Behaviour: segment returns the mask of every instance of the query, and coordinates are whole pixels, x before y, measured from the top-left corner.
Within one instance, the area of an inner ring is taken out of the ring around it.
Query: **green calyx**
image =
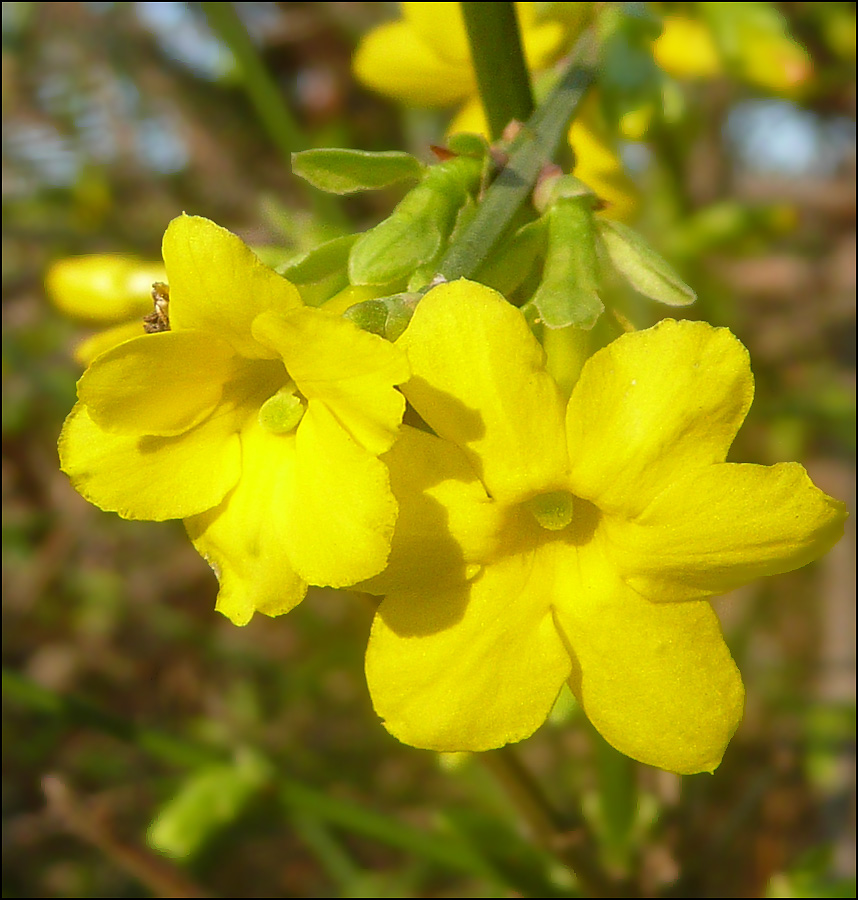
[[[527,501],[526,505],[540,526],[546,530],[555,531],[561,530],[568,526],[572,521],[574,510],[573,496],[567,491],[556,491],[536,495]]]
[[[258,420],[263,429],[273,434],[287,434],[295,429],[303,416],[305,411],[305,405],[302,398],[298,395],[294,384],[290,382],[262,404],[258,414]]]

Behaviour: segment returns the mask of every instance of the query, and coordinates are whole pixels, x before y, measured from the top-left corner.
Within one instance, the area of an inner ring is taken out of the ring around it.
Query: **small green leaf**
[[[561,328],[572,325],[588,330],[595,325],[604,310],[604,306],[598,294],[598,261],[596,255],[591,199],[586,196],[560,199],[546,213],[548,224],[548,253],[544,267],[542,282],[528,305],[533,305],[539,313],[539,320],[548,328]]]
[[[416,292],[405,292],[391,296],[365,301],[354,305],[344,313],[343,317],[352,321],[364,330],[381,336],[393,342],[404,332],[422,295]]]
[[[350,250],[359,235],[351,234],[335,238],[319,245],[291,262],[278,268],[278,272],[294,284],[304,284],[319,281],[340,270],[346,270]]]
[[[289,263],[278,268],[278,272],[298,287],[304,302],[309,306],[318,307],[348,285],[347,265],[350,250],[358,236],[353,234],[335,238],[318,246]]]
[[[416,157],[401,151],[370,152],[352,149],[327,148],[301,151],[292,154],[292,172],[316,187],[329,193],[346,194],[383,188],[405,180],[417,181],[422,177],[425,167]]]
[[[656,301],[672,306],[688,306],[696,300],[696,294],[679,276],[673,268],[634,230],[618,222],[598,218],[598,232],[612,264],[626,279],[635,290]]]
[[[459,209],[468,202],[471,192],[478,188],[481,170],[481,160],[469,157],[457,157],[428,169],[422,182],[410,191],[397,206],[388,218],[360,236],[354,244],[349,259],[349,279],[352,284],[385,284],[409,277],[414,270],[437,259],[443,250],[456,220]]]
[[[251,800],[270,780],[272,773],[270,765],[261,757],[248,753],[241,756],[235,763],[215,764],[196,770],[184,783],[177,794],[160,811],[148,830],[147,841],[150,846],[172,857],[181,858],[194,854],[210,839],[238,818]]]

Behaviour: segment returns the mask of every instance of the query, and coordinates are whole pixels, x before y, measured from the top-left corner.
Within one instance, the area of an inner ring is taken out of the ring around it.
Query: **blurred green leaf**
[[[378,189],[408,180],[419,181],[426,167],[415,157],[402,151],[388,151],[372,152],[353,149],[326,148],[306,150],[292,154],[292,171],[318,189],[339,195]]]
[[[272,778],[273,770],[270,764],[257,754],[243,750],[233,763],[214,764],[191,773],[184,782],[178,793],[162,808],[148,830],[147,841],[150,846],[172,857],[183,858],[195,854],[224,828],[234,823],[251,801]]]

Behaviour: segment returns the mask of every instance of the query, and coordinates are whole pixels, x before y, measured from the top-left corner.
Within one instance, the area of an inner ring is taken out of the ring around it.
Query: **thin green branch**
[[[531,116],[534,106],[529,74],[526,66],[514,2],[487,2],[460,2],[467,33],[470,50],[480,96],[493,140],[499,139],[508,123],[513,119],[524,122]]]
[[[512,749],[507,747],[479,754],[477,758],[488,768],[503,787],[510,800],[537,843],[553,855],[573,873],[582,889],[591,897],[626,897],[635,896],[628,884],[616,882],[606,875],[600,866],[597,845],[584,820],[579,816],[573,821],[565,822],[561,821],[535,780],[522,764]]]
[[[486,193],[471,223],[449,246],[438,268],[439,273],[447,280],[473,276],[504,234],[520,208],[531,195],[540,173],[547,164],[553,161],[565,137],[569,123],[575,115],[587,90],[594,80],[594,69],[574,62],[577,57],[573,55],[573,60],[550,93],[522,128],[509,148],[509,160]]]
[[[284,99],[280,88],[269,72],[245,26],[231,2],[202,2],[201,6],[211,28],[232,53],[244,88],[265,130],[280,153],[287,167],[291,172],[291,153],[310,148],[310,141],[301,128]],[[345,217],[335,197],[308,188],[303,182],[298,182],[318,215],[330,224],[345,225]]]

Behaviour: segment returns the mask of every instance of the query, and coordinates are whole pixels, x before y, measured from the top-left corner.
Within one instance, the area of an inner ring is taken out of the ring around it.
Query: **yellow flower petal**
[[[404,20],[420,41],[434,53],[438,58],[457,65],[470,67],[470,51],[463,17],[459,4],[451,3],[419,2],[402,2],[401,7]]]
[[[142,317],[98,332],[83,340],[74,348],[74,357],[76,361],[86,368],[96,357],[126,341],[144,335]]]
[[[289,504],[283,507],[284,548],[297,571],[311,584],[346,587],[377,574],[386,564],[397,513],[397,505],[390,491],[387,469],[375,456],[356,443],[323,403],[311,399],[297,430],[294,487]]]
[[[104,430],[120,434],[165,436],[181,434],[204,420],[217,407],[223,392],[223,386],[234,370],[234,352],[229,344],[213,336],[194,332],[175,332],[169,331],[139,337],[108,350],[89,367],[78,382],[78,398],[87,408],[89,416]]]
[[[553,579],[532,555],[517,555],[487,567],[470,584],[425,593],[406,592],[390,595],[382,602],[373,624],[366,657],[366,674],[375,709],[389,731],[401,741],[418,747],[447,751],[492,749],[527,737],[544,722],[570,669],[570,658],[557,632],[551,610]]]
[[[389,449],[396,435],[405,407],[404,396],[393,387],[409,378],[408,362],[402,350],[380,337],[361,330],[352,322],[315,309],[300,309],[283,317],[265,312],[254,321],[253,333],[259,341],[275,349],[283,359],[290,376],[306,399],[322,401],[358,444],[377,455]]]
[[[606,523],[616,565],[627,584],[651,600],[683,600],[720,594],[756,578],[798,569],[829,550],[841,538],[847,513],[845,505],[829,497],[813,485],[803,467],[793,462],[770,467],[724,463],[690,471],[660,494],[634,523],[620,522]]]
[[[217,508],[185,520],[186,529],[195,547],[214,569],[220,585],[216,608],[237,625],[247,625],[255,611],[272,616],[288,612],[303,599],[308,586],[294,570],[289,557],[285,510],[292,507],[295,488],[295,435],[272,435],[260,426],[255,416],[250,416],[241,432],[242,473],[237,485]]]
[[[194,515],[217,505],[238,480],[241,467],[241,449],[231,416],[213,416],[184,434],[174,437],[120,435],[106,432],[93,422],[83,404],[78,403],[67,418],[59,440],[60,467],[69,477],[76,490],[86,499],[103,510],[116,512],[124,518],[160,521]]]
[[[563,402],[558,387],[544,369],[544,352],[531,333],[521,313],[492,290],[472,282],[461,280],[434,288],[421,301],[409,326],[399,342],[407,351],[414,376],[403,389],[410,402],[439,436],[451,440],[463,449],[494,500],[516,501],[533,492],[563,486],[567,467],[563,430]]]
[[[630,517],[637,515],[681,474],[723,461],[751,403],[754,388],[746,350],[729,331],[700,322],[664,320],[651,329],[623,335],[589,359],[573,391],[567,411],[567,429],[571,471],[570,484],[574,493],[596,503],[602,510]]]
[[[170,290],[170,321],[173,331],[196,330],[216,335],[229,341],[239,354],[247,358],[271,358],[276,354],[254,340],[251,334],[251,322],[263,311],[283,312],[303,306],[297,289],[273,270],[262,264],[252,251],[236,236],[207,219],[183,215],[170,222],[163,240],[163,252]]]
[[[558,554],[557,622],[574,656],[574,671],[569,683],[586,714],[605,739],[621,752],[645,763],[684,774],[715,770],[742,716],[744,695],[741,678],[722,637],[717,618],[706,601],[677,604],[653,604],[622,584],[596,544]]]
[[[711,32],[705,24],[699,21],[679,16],[665,16],[663,22],[663,31],[653,45],[654,59],[665,72],[677,78],[712,78],[722,74],[723,68]]]
[[[367,86],[385,95],[414,106],[448,106],[476,93],[476,84],[471,66],[453,62],[439,56],[420,37],[408,23],[395,22],[380,26],[363,37],[353,59],[353,68],[357,79]]]
[[[145,262],[134,257],[110,254],[97,254],[62,259],[52,264],[46,275],[45,283],[47,294],[56,307],[68,316],[90,322],[107,323],[118,322],[130,317],[141,317],[152,310],[152,283],[166,280],[163,264]]]
[[[381,458],[389,470],[392,491],[399,502],[399,513],[387,567],[382,573],[358,586],[360,590],[378,594],[404,590],[414,591],[422,586],[433,591],[439,587],[464,583],[468,572],[467,565],[490,558],[497,550],[496,537],[504,510],[489,500],[482,485],[464,454],[453,444],[422,431],[405,426],[400,437],[389,452]]]

